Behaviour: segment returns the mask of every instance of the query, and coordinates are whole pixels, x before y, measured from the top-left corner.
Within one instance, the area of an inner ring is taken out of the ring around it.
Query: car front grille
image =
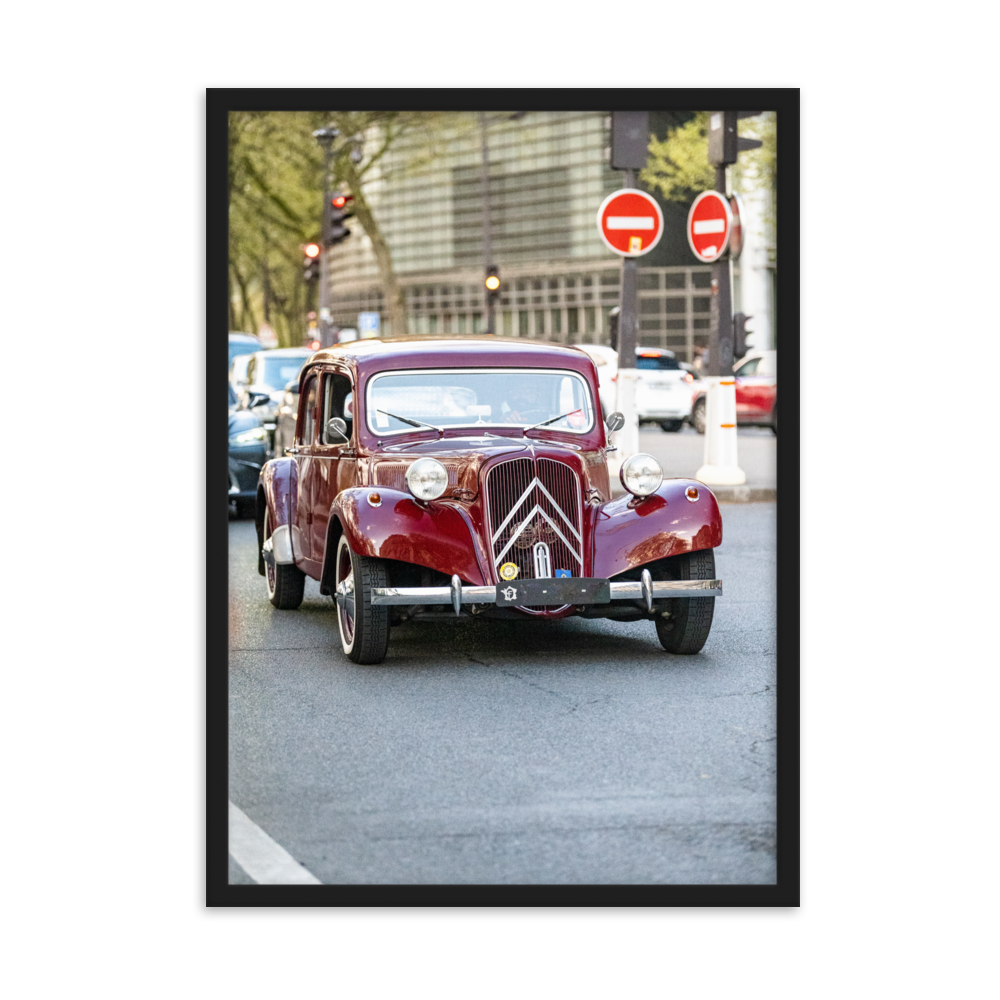
[[[499,463],[488,472],[486,482],[487,510],[495,577],[501,581],[499,570],[505,563],[514,563],[518,569],[517,578],[536,578],[536,547],[539,542],[546,544],[552,576],[559,570],[568,570],[571,576],[583,576],[582,515],[579,480],[573,469],[563,463],[543,458],[536,460],[519,458]]]

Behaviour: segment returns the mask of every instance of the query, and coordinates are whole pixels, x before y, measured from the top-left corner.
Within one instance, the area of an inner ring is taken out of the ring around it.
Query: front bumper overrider
[[[653,581],[649,570],[644,569],[639,581],[620,581],[583,577],[524,579],[487,586],[463,585],[459,577],[454,574],[448,587],[372,588],[372,605],[451,605],[457,615],[461,612],[461,604],[494,604],[500,607],[533,606],[552,606],[605,604],[618,600],[642,600],[648,612],[653,612],[653,600],[722,596],[722,580],[706,580]],[[342,605],[352,602],[354,596],[345,583],[341,583],[334,598]]]

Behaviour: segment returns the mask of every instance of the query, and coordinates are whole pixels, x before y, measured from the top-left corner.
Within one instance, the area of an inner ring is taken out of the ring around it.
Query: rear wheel
[[[778,432],[777,423],[777,415],[776,402],[772,411],[772,418],[771,429],[776,437]]]
[[[659,641],[667,652],[684,655],[699,653],[707,641],[713,618],[715,597],[703,598],[674,598],[666,603],[670,618],[657,617],[655,621]],[[714,550],[706,549],[677,556],[669,559],[673,572],[672,580],[706,580],[715,579]]]
[[[675,433],[681,431],[683,424],[682,420],[676,419],[678,420],[666,420],[660,421],[660,427],[664,432]]]
[[[274,563],[273,558],[264,560],[266,578],[269,600],[277,609],[292,610],[299,608],[304,597],[305,574],[293,564],[282,565]],[[263,536],[264,541],[271,537],[272,532],[269,511],[265,510]]]
[[[389,606],[375,606],[371,602],[373,588],[388,586],[385,564],[382,560],[356,555],[349,547],[346,536],[342,534],[337,546],[334,598],[337,604],[338,625],[344,653],[354,662],[361,664],[373,664],[381,662],[386,656],[389,640]]]
[[[705,400],[703,396],[695,402],[692,409],[691,420],[693,426],[699,434],[704,434],[706,425],[705,408]]]

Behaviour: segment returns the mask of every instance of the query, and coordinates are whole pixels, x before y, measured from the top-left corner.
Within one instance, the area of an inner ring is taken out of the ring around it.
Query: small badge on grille
[[[509,602],[514,601],[517,597],[517,589],[514,587],[505,587],[502,592],[504,599]]]
[[[518,575],[519,571],[517,565],[512,562],[508,562],[501,565],[499,572],[501,577],[505,580],[514,580]]]
[[[558,578],[567,578],[571,577],[571,572],[567,569],[557,569],[555,572],[555,576]]]

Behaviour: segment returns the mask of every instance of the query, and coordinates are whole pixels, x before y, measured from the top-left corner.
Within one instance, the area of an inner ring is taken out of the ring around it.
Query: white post
[[[707,383],[706,394],[704,465],[694,474],[696,479],[709,485],[743,485],[746,480],[745,474],[738,464],[737,443],[735,381],[733,376],[711,377],[703,379]]]

